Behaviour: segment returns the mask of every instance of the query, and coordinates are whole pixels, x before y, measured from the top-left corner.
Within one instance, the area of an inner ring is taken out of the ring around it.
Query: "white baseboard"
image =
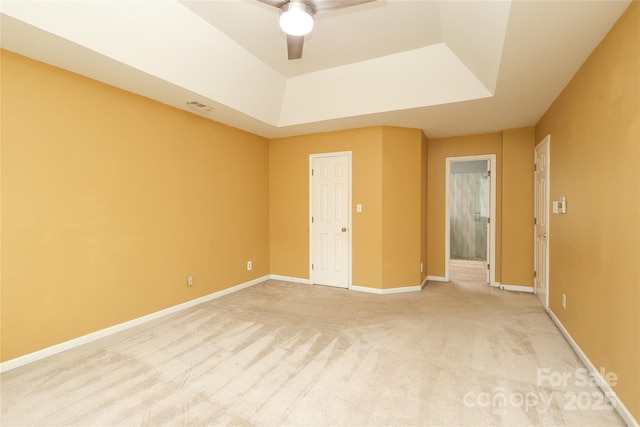
[[[449,281],[446,277],[438,276],[427,276],[427,280],[430,281],[447,282]]]
[[[425,277],[420,286],[421,289],[425,289],[424,288],[428,282],[428,277]]]
[[[312,284],[311,280],[310,279],[306,279],[287,276],[277,275],[272,274],[267,277],[272,280],[286,281],[305,284]]]
[[[413,292],[418,292],[422,290],[422,286],[418,285],[419,286],[412,286],[392,288],[381,289],[362,286],[352,285],[351,290],[361,292],[377,294],[383,295],[400,293]]]
[[[0,363],[0,372],[5,372],[27,364],[56,354],[97,340],[131,328],[189,308],[257,284],[268,280],[269,276],[264,276],[259,278],[195,299],[140,317],[76,338]]]
[[[630,427],[640,427],[637,421],[615,393],[608,383],[602,376],[600,372],[593,364],[572,337],[559,320],[549,308],[547,312],[555,324],[578,356],[592,375],[597,379],[600,387],[605,394],[612,402],[616,410],[625,423]]]
[[[411,292],[421,291],[426,284],[428,279],[426,277],[421,285],[405,287],[381,289],[355,285],[350,286],[350,290],[361,292],[379,294],[389,294]],[[271,274],[268,279],[299,283],[304,284],[312,284],[311,280],[287,276],[277,275]]]
[[[351,290],[359,292],[369,293],[378,294],[382,294],[382,289],[367,287],[355,285],[351,285]]]
[[[401,293],[414,292],[418,292],[422,290],[422,286],[421,285],[417,285],[415,286],[410,286],[393,288],[381,289],[383,295],[384,294],[392,294]]]
[[[529,293],[534,293],[534,288],[531,286],[512,285],[504,284],[500,284],[499,287],[504,290]]]

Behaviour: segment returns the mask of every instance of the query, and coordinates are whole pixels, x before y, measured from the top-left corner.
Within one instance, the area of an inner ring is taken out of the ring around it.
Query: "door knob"
[[[344,232],[348,231],[347,230],[347,228],[346,227],[342,227],[341,231]]]

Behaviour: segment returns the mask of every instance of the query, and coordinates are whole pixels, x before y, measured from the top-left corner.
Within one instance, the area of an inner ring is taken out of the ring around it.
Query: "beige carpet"
[[[552,388],[548,381],[538,381],[537,368],[547,368],[549,373],[572,373],[583,366],[539,304],[535,296],[458,283],[429,283],[422,292],[381,296],[318,286],[269,281],[85,346],[1,374],[1,425],[95,426],[136,425],[164,426],[237,425],[293,426],[446,425],[554,425],[597,426],[624,425],[615,412],[593,406],[572,409],[571,396],[581,393],[597,396],[598,388],[576,385],[573,380]]]

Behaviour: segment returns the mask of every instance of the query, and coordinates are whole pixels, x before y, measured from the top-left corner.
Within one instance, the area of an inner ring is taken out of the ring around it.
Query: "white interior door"
[[[351,250],[350,208],[351,158],[350,153],[335,153],[323,155],[311,155],[311,198],[310,202],[311,220],[310,228],[311,276],[312,283],[346,288],[350,285]]]
[[[549,263],[549,246],[548,242],[549,230],[549,167],[550,137],[548,136],[535,147],[535,164],[534,177],[535,181],[534,194],[534,240],[535,244],[534,253],[534,290],[546,310],[549,305],[549,294],[548,281],[549,273],[548,269]]]

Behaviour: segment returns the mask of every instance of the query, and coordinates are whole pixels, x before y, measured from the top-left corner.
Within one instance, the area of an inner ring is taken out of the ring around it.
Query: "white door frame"
[[[496,174],[496,154],[489,154],[487,155],[482,155],[451,157],[446,157],[445,188],[445,280],[450,281],[450,183],[451,163],[458,162],[485,160],[489,160],[491,165],[490,188],[490,217],[488,237],[490,246],[490,253],[488,254],[488,262],[491,267],[489,273],[489,285],[496,287],[500,284],[495,282],[496,250]]]
[[[551,205],[550,186],[550,135],[548,135],[535,146],[533,155],[534,157],[534,165],[537,161],[536,153],[543,144],[546,144],[546,169],[545,173],[546,185],[546,198],[545,202],[546,206],[546,222],[545,226],[546,240],[546,251],[544,263],[545,267],[544,279],[546,284],[546,291],[545,302],[541,301],[546,311],[549,309],[549,296],[550,292],[549,273],[550,243],[549,245],[551,212],[550,205]],[[537,255],[537,227],[534,223],[533,232],[534,236],[534,271],[538,264]],[[535,210],[536,196],[537,189],[536,188],[536,171],[534,171],[534,218],[536,214]],[[534,278],[534,282],[533,285],[535,294],[538,294],[537,285],[537,278]]]
[[[343,151],[341,152],[318,153],[309,155],[309,216],[308,220],[309,228],[309,279],[311,284],[314,284],[314,271],[312,266],[314,258],[313,224],[312,219],[314,206],[313,201],[313,164],[315,158],[346,156],[348,165],[348,231],[348,248],[347,252],[348,284],[347,289],[352,289],[352,151]]]

